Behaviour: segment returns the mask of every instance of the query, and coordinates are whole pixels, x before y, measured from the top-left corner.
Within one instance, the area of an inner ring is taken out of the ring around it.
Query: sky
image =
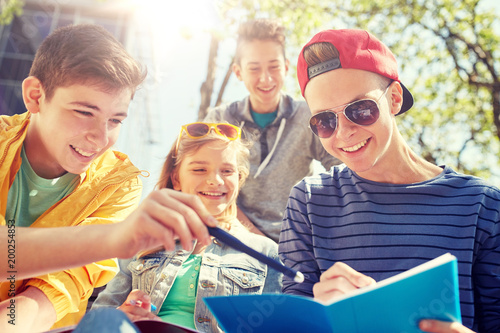
[[[202,0],[189,0],[177,2],[174,12],[164,2],[150,1],[141,2],[141,11],[137,12],[135,24],[139,24],[141,31],[129,43],[134,46],[130,51],[136,58],[145,59],[148,69],[148,77],[146,82],[136,95],[129,111],[129,116],[123,125],[116,149],[129,155],[133,163],[141,169],[149,171],[151,177],[143,178],[143,197],[153,189],[159,177],[164,159],[179,133],[181,125],[197,121],[198,110],[200,103],[200,88],[206,77],[210,38],[209,29],[221,29],[218,17],[212,6],[212,1]],[[234,38],[229,38],[220,45],[214,89],[217,93],[236,45]],[[224,102],[230,102],[242,99],[248,94],[244,85],[232,75],[225,91]],[[151,39],[150,44],[155,46],[151,57],[145,56],[141,50],[147,49],[150,45],[142,45],[144,33],[148,33]],[[147,118],[153,120],[147,125],[145,115],[144,104],[149,105]],[[293,77],[289,72],[287,85],[296,84]],[[143,3],[157,3],[153,11]]]
[[[141,169],[149,171],[150,177],[142,179],[144,186],[143,196],[151,191],[159,177],[163,161],[171,146],[177,138],[181,125],[196,121],[200,102],[200,87],[206,75],[210,37],[208,29],[217,26],[217,17],[209,5],[211,1],[194,0],[180,1],[176,4],[174,12],[166,2],[158,3],[150,0],[142,3],[137,11],[135,25],[139,27],[137,33],[130,42],[132,55],[147,65],[148,77],[146,81],[136,94],[130,108],[128,119],[124,122],[116,148],[129,155],[133,163]],[[244,91],[239,91],[237,83],[232,79],[227,96],[238,100],[244,96]],[[221,55],[221,71],[225,60]],[[153,9],[145,4],[156,4]],[[217,74],[218,78],[225,74]]]
[[[144,186],[143,197],[153,189],[159,177],[164,159],[178,135],[181,125],[196,121],[200,102],[200,88],[206,75],[210,38],[209,30],[214,29],[227,37],[220,45],[214,89],[217,93],[236,45],[234,37],[230,32],[222,30],[222,25],[214,9],[212,0],[191,0],[177,1],[173,11],[168,1],[152,0],[139,0],[134,24],[137,32],[128,38],[129,52],[148,66],[148,77],[146,82],[137,93],[131,105],[128,118],[124,123],[116,148],[129,155],[133,163],[141,169],[149,172],[150,176],[142,179]],[[232,75],[224,95],[224,103],[239,100],[248,95],[244,85]],[[285,85],[285,91],[295,92],[297,84],[294,75],[289,71]],[[500,12],[500,1],[488,0],[483,4]],[[287,52],[291,64],[296,63],[297,55]],[[319,163],[316,167],[316,172],[324,171]]]

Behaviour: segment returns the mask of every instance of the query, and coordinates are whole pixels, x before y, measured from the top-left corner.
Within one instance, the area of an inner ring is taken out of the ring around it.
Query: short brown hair
[[[282,48],[284,57],[286,60],[285,51],[285,29],[277,20],[261,18],[245,22],[240,25],[238,31],[238,37],[235,57],[234,62],[239,65],[240,63],[243,51],[243,44],[246,42],[250,42],[254,40],[270,40],[279,44]]]
[[[303,53],[305,61],[309,67],[331,60],[339,58],[339,53],[333,44],[325,42],[321,42],[310,45],[304,49]]]
[[[137,88],[144,80],[146,76],[146,72],[137,61],[128,54],[121,43],[102,27],[95,25],[85,24],[62,27],[57,29],[44,40],[36,53],[29,75],[37,78],[41,83],[47,97],[50,101],[56,88],[67,86],[77,83],[97,85],[106,90],[120,90],[126,88],[130,88],[133,94]]]

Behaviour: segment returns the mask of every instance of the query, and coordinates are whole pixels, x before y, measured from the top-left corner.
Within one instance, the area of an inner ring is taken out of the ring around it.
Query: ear
[[[403,101],[403,95],[402,88],[399,82],[395,81],[394,81],[389,89],[387,93],[389,100],[388,98],[390,109],[392,114],[395,115],[399,113],[401,109]]]
[[[242,81],[243,80],[241,74],[242,69],[241,68],[239,64],[233,63],[232,68],[232,70],[235,75],[238,79],[238,80]]]
[[[290,62],[289,59],[285,59],[285,74],[287,74],[289,69]]]
[[[181,191],[181,188],[180,183],[178,179],[178,174],[176,173],[172,173],[171,176],[172,185],[174,190]]]
[[[40,108],[39,108],[41,100],[44,95],[43,88],[39,79],[33,76],[29,76],[23,81],[22,86],[22,92],[23,100],[27,110],[31,113],[35,113],[39,112]]]

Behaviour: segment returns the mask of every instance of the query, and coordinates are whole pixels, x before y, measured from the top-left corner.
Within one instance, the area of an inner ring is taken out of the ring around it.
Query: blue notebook
[[[393,332],[402,333],[421,332],[417,326],[419,320],[424,318],[461,322],[458,282],[457,259],[448,253],[437,258],[371,286],[358,289],[347,297],[339,298],[328,304],[323,304],[311,298],[292,295],[276,294],[221,296],[203,298],[205,302],[224,330],[228,333],[305,332]]]

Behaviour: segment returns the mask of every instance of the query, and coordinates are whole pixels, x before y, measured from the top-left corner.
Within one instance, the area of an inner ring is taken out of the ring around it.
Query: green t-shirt
[[[250,110],[252,117],[255,122],[260,128],[264,128],[268,125],[274,121],[277,116],[277,110],[271,113],[258,113],[252,110]]]
[[[194,320],[194,311],[196,299],[197,286],[202,257],[202,255],[195,255],[191,254],[181,267],[171,288],[158,314],[159,317],[164,321],[195,329]]]
[[[21,154],[22,163],[20,168],[8,193],[8,199],[5,220],[14,220],[16,226],[23,227],[29,227],[34,222],[48,209],[75,189],[79,181],[79,175],[67,173],[58,178],[50,179],[46,179],[39,176],[32,169],[26,155],[23,146]]]

